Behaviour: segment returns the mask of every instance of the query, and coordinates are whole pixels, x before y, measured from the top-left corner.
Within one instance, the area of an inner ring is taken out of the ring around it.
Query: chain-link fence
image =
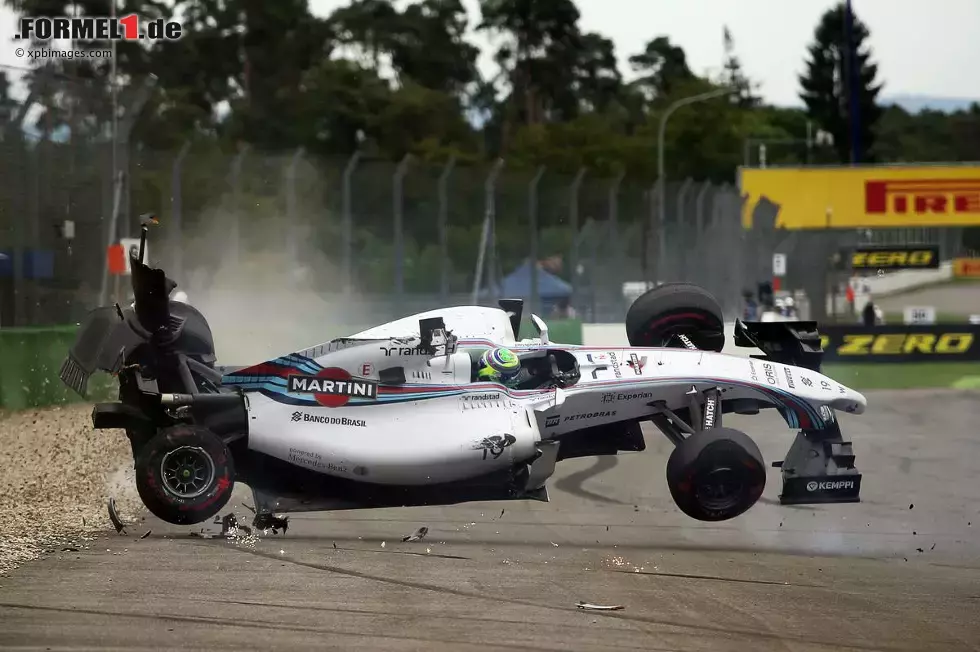
[[[133,145],[61,135],[37,141],[8,129],[0,145],[0,254],[0,326],[70,324],[100,302],[127,299],[128,279],[107,275],[107,243],[139,235],[139,214],[157,212],[161,225],[152,235],[148,255],[195,298],[223,289],[254,313],[274,314],[282,296],[298,291],[336,312],[341,305],[348,324],[371,324],[442,305],[475,302],[492,306],[498,298],[519,294],[542,316],[575,314],[588,322],[621,322],[628,307],[621,288],[626,281],[692,281],[715,293],[731,317],[740,309],[742,292],[772,278],[772,254],[778,250],[791,255],[785,285],[805,290],[810,297],[825,296],[833,252],[862,236],[856,232],[785,233],[774,228],[775,212],[757,205],[752,230],[742,228],[742,199],[735,187],[696,181],[642,182],[625,173],[614,179],[596,178],[586,169],[564,173],[548,169],[514,169],[504,161],[476,164],[464,161],[381,160],[363,152],[346,159],[327,159],[300,150],[272,153],[241,147],[230,151],[210,142],[189,142],[171,151],[152,151]]]

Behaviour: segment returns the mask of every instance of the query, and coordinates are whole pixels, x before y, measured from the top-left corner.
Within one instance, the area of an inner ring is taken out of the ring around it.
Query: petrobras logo
[[[564,418],[564,422],[583,420],[587,420],[612,417],[616,415],[618,411],[601,411],[599,412],[595,412],[573,415],[568,416]]]

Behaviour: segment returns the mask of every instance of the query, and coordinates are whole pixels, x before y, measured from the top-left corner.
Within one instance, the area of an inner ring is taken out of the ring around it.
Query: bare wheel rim
[[[696,482],[696,496],[699,503],[708,510],[719,511],[734,508],[741,499],[744,488],[744,478],[733,469],[728,467],[719,467],[700,475]]]
[[[213,482],[215,477],[215,467],[210,455],[200,447],[182,446],[166,453],[161,462],[161,475],[165,489],[170,493],[182,499],[192,499],[200,496],[206,492]]]

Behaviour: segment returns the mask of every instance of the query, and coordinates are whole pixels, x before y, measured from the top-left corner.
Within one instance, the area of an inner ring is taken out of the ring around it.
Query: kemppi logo
[[[942,179],[887,181],[865,181],[865,209],[867,214],[904,214],[939,215],[976,214],[980,213],[980,179]]]
[[[854,489],[854,481],[848,480],[846,481],[825,481],[821,482],[813,481],[807,483],[806,488],[808,492],[812,492],[820,490],[829,490]]]

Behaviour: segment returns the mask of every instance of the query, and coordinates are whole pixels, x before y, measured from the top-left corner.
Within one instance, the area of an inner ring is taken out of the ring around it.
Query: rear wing
[[[754,347],[762,350],[765,355],[751,357],[804,368],[819,372],[823,354],[821,339],[816,321],[755,322],[744,322],[736,320],[734,330],[734,344],[740,347]]]

